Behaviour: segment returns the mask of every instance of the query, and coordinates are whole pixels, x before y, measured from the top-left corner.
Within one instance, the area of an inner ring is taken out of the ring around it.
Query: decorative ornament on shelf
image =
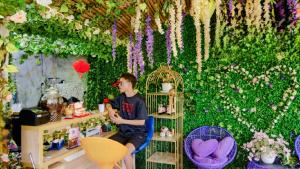
[[[117,34],[117,24],[115,20],[114,23],[112,27],[112,55],[114,61],[116,57],[116,48]]]
[[[154,42],[153,31],[150,24],[151,24],[151,18],[148,14],[148,16],[146,20],[146,29],[147,39],[146,43],[147,53],[148,60],[150,64],[150,65],[152,68],[154,63],[153,52],[153,46]]]
[[[166,126],[162,126],[160,132],[160,137],[173,137],[175,133],[173,128],[172,130],[171,128],[171,130],[167,127]]]
[[[176,39],[175,34],[176,36],[175,32],[176,34],[176,27],[175,14],[175,10],[173,5],[171,5],[169,9],[169,16],[170,14],[169,19],[170,24],[169,26],[171,27],[170,32],[170,36],[172,48],[173,55],[176,59],[177,57],[177,53],[178,55],[177,50]]]
[[[73,63],[73,67],[76,72],[79,73],[81,79],[82,77],[82,75],[90,70],[90,66],[89,63],[82,59],[80,59],[78,60]]]
[[[288,143],[287,143],[280,134],[279,137],[273,138],[269,137],[266,133],[262,132],[255,132],[253,138],[250,142],[244,144],[243,147],[245,150],[249,152],[248,158],[251,162],[253,160],[257,161],[261,161],[260,160],[266,164],[273,164],[275,160],[276,157],[280,157],[283,161],[281,162],[284,163],[289,160],[289,159],[291,155],[291,151],[288,147]]]
[[[274,73],[276,75],[283,73],[287,74],[291,76],[291,81],[290,86],[283,92],[282,101],[275,105],[270,103],[270,107],[276,114],[273,119],[270,120],[269,126],[265,126],[267,127],[265,131],[268,132],[273,129],[280,120],[287,112],[297,94],[297,90],[299,87],[297,80],[297,75],[296,70],[293,69],[284,65],[277,66],[273,67],[268,70],[263,74],[255,77],[246,70],[237,65],[232,65],[224,67],[225,73],[225,77],[228,78],[228,73],[234,73],[239,74],[245,77],[243,80],[248,80],[250,84],[254,85],[258,85],[262,88],[266,85],[270,87],[272,84],[270,81],[271,73]],[[237,120],[248,127],[252,133],[258,130],[254,123],[246,119],[242,114],[243,110],[239,106],[235,105],[230,102],[230,97],[225,94],[225,79],[221,79],[221,76],[216,76],[216,79],[219,83],[220,91],[220,95],[222,99],[222,103],[223,103],[226,109],[228,109]],[[235,91],[240,94],[244,93],[242,89],[232,83],[231,88]],[[256,112],[256,108],[251,108],[249,112]],[[261,100],[258,97],[256,100],[257,101]],[[247,98],[244,95],[243,98]]]

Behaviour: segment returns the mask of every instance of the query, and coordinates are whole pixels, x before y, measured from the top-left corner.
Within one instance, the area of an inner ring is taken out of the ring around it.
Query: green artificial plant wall
[[[271,72],[271,85],[256,86],[247,80],[243,80],[243,76],[233,73],[226,73],[223,68],[229,65],[236,65],[249,71],[250,75],[256,76],[260,75],[272,67],[279,65],[285,65],[296,71],[298,80],[300,76],[299,67],[300,44],[298,35],[284,34],[279,34],[272,31],[268,33],[252,36],[238,37],[237,41],[232,41],[222,48],[211,48],[210,58],[203,65],[203,70],[200,76],[197,70],[195,43],[195,28],[191,16],[186,16],[184,20],[183,32],[184,50],[179,56],[177,60],[172,60],[173,69],[177,71],[182,75],[185,84],[185,108],[184,131],[185,137],[192,129],[205,125],[214,125],[226,128],[235,138],[239,146],[236,158],[232,164],[227,167],[231,169],[244,168],[248,163],[247,153],[240,147],[245,143],[251,140],[253,134],[248,128],[232,115],[230,110],[226,109],[226,104],[222,103],[223,98],[219,95],[222,87],[230,99],[229,102],[245,110],[244,116],[247,121],[258,122],[256,128],[263,130],[268,129],[268,123],[278,116],[276,111],[272,113],[271,106],[275,105],[282,100],[283,92],[288,88],[292,77],[283,72]],[[116,95],[118,91],[110,86],[110,83],[117,78],[121,73],[126,71],[126,52],[125,48],[119,48],[117,52],[119,58],[114,62],[106,62],[98,58],[90,58],[91,66],[91,71],[88,76],[88,89],[86,97],[87,104],[90,109],[96,108],[97,104],[105,97],[111,94]],[[300,116],[300,99],[297,94],[289,108],[279,120],[274,129],[270,130],[270,134],[282,134],[286,140],[290,143],[290,148],[294,151],[293,144],[296,136],[300,134],[300,128],[299,124]],[[165,35],[154,32],[154,56],[155,64],[152,69],[146,64],[144,76],[139,77],[138,86],[139,91],[144,94],[147,75],[161,65],[167,63],[167,55],[165,43]],[[144,153],[138,153],[137,168],[144,168],[145,164]],[[184,159],[184,169],[194,168],[187,158]],[[224,81],[225,85],[220,85],[217,77],[223,80],[227,75],[228,79]],[[232,88],[232,84],[238,88],[244,90],[237,92]],[[144,59],[147,64],[147,60],[144,49]],[[255,108],[255,111],[250,111],[249,108]]]

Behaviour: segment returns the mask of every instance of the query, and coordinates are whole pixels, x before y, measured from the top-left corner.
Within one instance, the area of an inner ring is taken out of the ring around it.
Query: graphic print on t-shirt
[[[133,112],[134,104],[131,104],[127,102],[123,101],[122,104],[122,108],[123,112],[127,112],[128,114],[132,114]]]

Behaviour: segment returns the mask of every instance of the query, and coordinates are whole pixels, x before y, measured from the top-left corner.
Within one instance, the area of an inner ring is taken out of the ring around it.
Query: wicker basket
[[[189,134],[185,140],[184,145],[185,152],[188,158],[192,161],[194,165],[198,167],[198,169],[221,169],[233,161],[236,155],[237,151],[237,145],[235,141],[234,146],[232,150],[228,156],[228,161],[224,164],[217,167],[213,167],[201,164],[195,160],[193,158],[193,152],[191,146],[193,140],[196,139],[208,140],[211,139],[216,139],[219,141],[224,138],[230,136],[228,137],[232,137],[230,133],[224,129],[220,127],[214,126],[203,126],[194,130]]]

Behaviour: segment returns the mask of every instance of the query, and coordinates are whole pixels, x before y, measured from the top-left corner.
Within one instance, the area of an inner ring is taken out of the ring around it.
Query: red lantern
[[[82,59],[80,59],[78,60],[73,63],[73,67],[76,72],[79,73],[80,77],[81,78],[83,74],[89,71],[90,70],[90,66],[89,63]]]

